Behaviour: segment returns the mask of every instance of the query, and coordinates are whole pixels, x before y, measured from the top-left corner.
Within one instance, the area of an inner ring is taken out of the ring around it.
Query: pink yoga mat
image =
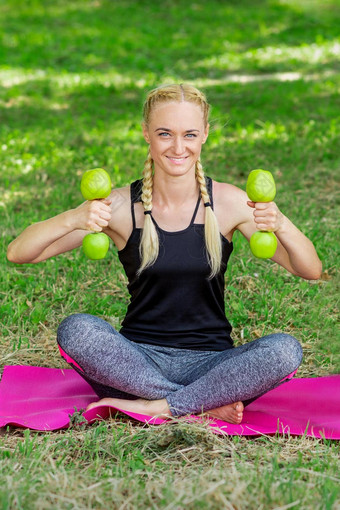
[[[340,375],[319,378],[306,378],[294,379],[269,392],[252,403],[245,410],[242,425],[232,425],[220,420],[210,421],[208,423],[214,433],[247,436],[279,433],[283,434],[302,435],[332,439],[340,439]],[[54,430],[69,427],[70,417],[76,410],[84,409],[89,403],[99,399],[91,388],[73,369],[59,369],[30,366],[5,366],[0,384],[0,426],[13,425],[43,431]],[[101,406],[84,413],[84,417],[89,423],[99,418],[104,419],[110,415],[110,407]],[[166,421],[138,414],[125,412],[125,414],[141,422],[158,425]],[[206,420],[196,416],[190,416],[192,420]]]

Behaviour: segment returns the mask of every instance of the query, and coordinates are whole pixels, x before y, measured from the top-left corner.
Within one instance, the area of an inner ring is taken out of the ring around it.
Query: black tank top
[[[138,180],[131,184],[131,206],[133,225],[133,230],[126,245],[118,254],[128,278],[128,288],[131,298],[125,318],[122,323],[121,334],[135,342],[179,348],[202,350],[220,351],[233,347],[233,342],[230,336],[232,328],[225,315],[224,300],[224,277],[229,257],[233,249],[233,244],[221,235],[222,247],[222,262],[220,271],[214,278],[209,279],[210,269],[204,241],[204,225],[194,223],[200,203],[200,195],[190,224],[184,231],[166,232],[158,226],[153,218],[159,237],[159,255],[155,263],[143,271],[139,277],[135,274],[140,266],[139,246],[142,230],[136,227],[134,204],[141,201],[142,180]],[[207,187],[212,205],[212,180],[206,177]]]

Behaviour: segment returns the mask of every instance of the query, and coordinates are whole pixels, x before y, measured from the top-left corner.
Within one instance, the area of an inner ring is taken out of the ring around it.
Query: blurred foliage
[[[77,206],[81,202],[80,177],[85,169],[100,166],[108,170],[117,188],[140,176],[146,152],[140,125],[143,100],[148,90],[160,84],[172,82],[191,82],[205,91],[212,106],[210,135],[202,155],[205,171],[215,179],[229,182],[244,188],[249,170],[260,167],[272,170],[278,187],[277,204],[314,242],[324,265],[324,276],[318,283],[300,280],[266,262],[256,260],[251,256],[246,241],[236,234],[234,241],[235,248],[227,274],[226,311],[232,322],[236,342],[247,340],[261,333],[282,329],[295,334],[303,341],[305,349],[304,371],[310,374],[339,370],[335,329],[337,310],[335,270],[339,251],[335,240],[338,226],[339,106],[340,9],[337,1],[247,0],[243,2],[215,0],[210,2],[174,0],[155,1],[63,0],[13,0],[0,2],[0,155],[1,285],[2,301],[0,307],[4,353],[22,346],[34,345],[43,363],[46,344],[55,353],[54,339],[57,323],[66,315],[75,311],[85,311],[102,315],[117,326],[124,315],[128,299],[125,279],[114,248],[105,262],[90,264],[79,250],[39,265],[16,266],[7,262],[5,254],[8,243],[28,225]]]

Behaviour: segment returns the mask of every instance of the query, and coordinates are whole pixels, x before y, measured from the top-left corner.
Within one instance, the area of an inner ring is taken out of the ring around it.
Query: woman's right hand
[[[104,228],[108,226],[111,219],[112,214],[110,205],[112,201],[110,197],[105,199],[86,201],[72,211],[73,213],[73,221],[78,229],[96,232],[101,232]]]
[[[7,251],[7,257],[9,261],[20,264],[27,263],[36,263],[57,255],[74,249],[81,246],[83,238],[87,235],[88,231],[100,232],[108,225],[111,218],[110,198],[99,200],[87,201],[74,209],[72,209],[46,220],[30,225],[15,239],[10,244]]]

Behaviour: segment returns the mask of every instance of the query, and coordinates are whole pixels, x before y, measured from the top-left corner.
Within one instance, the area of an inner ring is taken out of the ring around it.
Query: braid
[[[206,182],[204,173],[202,165],[199,159],[196,163],[195,172],[196,170],[196,179],[199,185],[200,190],[203,202],[206,203],[210,203],[210,199],[206,186]]]
[[[142,191],[141,198],[143,205],[145,211],[152,211],[152,199],[153,177],[153,162],[150,151],[149,149],[148,153],[147,158],[144,165],[143,176]]]
[[[145,214],[144,225],[140,245],[141,266],[140,267],[138,273],[139,274],[147,267],[153,264],[157,258],[159,250],[159,242],[158,235],[150,214]],[[147,158],[144,165],[143,176],[143,181],[141,197],[145,213],[147,211],[151,212],[152,208],[153,169],[153,161],[149,150]]]
[[[216,216],[210,204],[210,198],[206,187],[206,183],[203,169],[199,159],[196,163],[196,177],[204,204],[206,205],[205,210],[205,238],[206,248],[209,256],[209,260],[211,268],[211,278],[215,276],[220,269],[221,264],[222,250],[219,227]]]

